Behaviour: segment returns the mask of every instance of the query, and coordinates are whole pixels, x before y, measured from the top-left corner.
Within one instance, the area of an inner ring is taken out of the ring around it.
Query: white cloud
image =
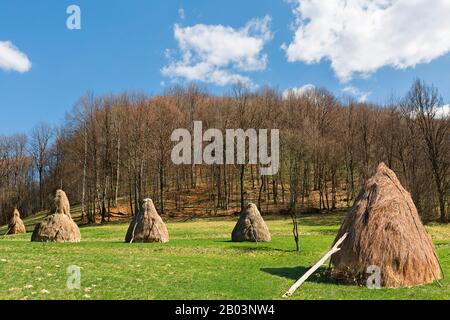
[[[291,96],[300,97],[305,95],[310,92],[315,90],[316,87],[315,86],[311,84],[308,84],[301,87],[294,88],[290,88],[284,91],[282,94],[283,99],[287,99]]]
[[[437,113],[437,117],[442,119],[450,117],[450,104],[446,104],[448,105],[445,105],[440,108],[438,108]]]
[[[401,69],[412,67],[422,63],[428,63],[450,51],[450,21],[449,17],[450,7],[450,0],[413,0],[330,0],[326,1],[310,0],[290,0],[296,3],[294,13],[296,17],[295,34],[293,41],[288,45],[283,45],[289,62],[301,61],[309,64],[318,63],[324,59],[329,60],[337,76],[343,81],[349,81],[354,75],[367,76],[385,66]]]
[[[344,93],[354,97],[361,103],[366,102],[368,98],[371,94],[371,92],[364,92],[357,88],[353,86],[347,86],[341,91]]]
[[[254,19],[250,21],[242,28],[237,30],[229,26],[197,24],[191,27],[182,27],[175,24],[174,33],[181,56],[179,60],[173,60],[161,70],[163,75],[172,78],[183,78],[189,81],[201,81],[222,86],[239,82],[251,84],[250,78],[242,73],[265,70],[267,65],[267,54],[263,53],[264,46],[273,38],[270,28],[271,17],[267,16],[262,19]]]
[[[8,71],[16,71],[21,73],[25,73],[31,69],[31,63],[27,56],[23,53],[9,41],[0,41],[0,69]]]

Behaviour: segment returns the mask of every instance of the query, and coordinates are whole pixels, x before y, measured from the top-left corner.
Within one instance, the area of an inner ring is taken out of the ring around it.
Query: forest
[[[277,88],[267,87],[252,89],[240,84],[236,85],[226,94],[215,95],[198,85],[175,86],[156,96],[133,92],[104,96],[87,93],[76,102],[62,124],[55,126],[41,122],[27,133],[0,137],[0,224],[6,224],[14,206],[26,217],[48,209],[56,189],[65,189],[73,204],[81,204],[82,222],[89,224],[110,222],[112,212],[136,213],[143,199],[152,197],[161,215],[225,215],[241,211],[246,201],[255,201],[264,213],[283,214],[309,212],[324,213],[350,207],[358,195],[360,188],[380,162],[384,162],[397,173],[403,185],[410,192],[424,222],[448,223],[450,175],[450,116],[443,112],[445,104],[437,88],[417,79],[405,95],[381,105],[358,102],[349,98],[338,98],[324,88],[312,89],[301,95],[293,93],[284,96]],[[273,176],[260,175],[258,165],[174,165],[171,160],[171,152],[174,145],[170,138],[174,129],[183,128],[193,131],[194,121],[202,121],[204,129],[280,129],[280,170]]]

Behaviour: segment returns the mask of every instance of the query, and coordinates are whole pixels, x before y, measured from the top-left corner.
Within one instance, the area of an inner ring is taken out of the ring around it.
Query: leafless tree
[[[418,132],[420,136],[431,167],[438,195],[440,218],[442,223],[447,222],[446,208],[447,194],[449,186],[450,148],[450,119],[448,114],[440,114],[439,111],[443,109],[443,101],[436,88],[428,85],[418,79],[412,87],[403,104],[404,117],[411,123]]]
[[[44,170],[46,169],[48,158],[48,153],[52,136],[53,136],[53,130],[51,126],[45,123],[41,123],[34,127],[31,133],[30,148],[30,152],[32,156],[38,173],[39,185],[39,209],[44,209],[44,197],[43,182]]]

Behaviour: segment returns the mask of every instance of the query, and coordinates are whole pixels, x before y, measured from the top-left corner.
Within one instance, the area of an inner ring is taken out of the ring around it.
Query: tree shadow
[[[227,249],[240,250],[240,251],[249,252],[263,251],[270,252],[270,251],[288,253],[294,253],[298,252],[294,249],[286,249],[274,248],[270,246],[266,245],[270,243],[264,242],[235,242],[231,240],[215,240],[212,242],[218,243],[222,243],[233,244],[235,245],[228,246]]]
[[[295,281],[304,275],[311,267],[307,267],[299,266],[300,267],[287,268],[289,267],[281,268],[261,268],[260,270],[266,273]],[[339,282],[331,277],[326,267],[320,267],[315,273],[310,276],[306,282],[322,283],[329,284],[336,284]]]
[[[296,252],[296,250],[289,250],[283,249],[264,246],[246,247],[238,246],[232,246],[228,248],[238,250],[245,252],[278,252],[289,253]]]
[[[336,226],[341,225],[346,215],[346,211],[342,210],[337,212],[332,213],[318,214],[299,214],[299,224],[303,226]]]
[[[81,223],[80,221],[75,221],[80,229],[83,228],[99,228],[107,226],[121,225],[126,223],[130,223],[131,221],[132,220],[127,220],[123,219],[125,220],[117,220],[108,222],[100,223],[91,223],[85,222]]]

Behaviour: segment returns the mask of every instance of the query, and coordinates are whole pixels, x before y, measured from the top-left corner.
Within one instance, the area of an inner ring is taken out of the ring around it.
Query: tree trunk
[[[244,197],[245,189],[244,181],[245,175],[245,165],[241,165],[240,174],[240,195],[241,211],[243,211],[245,206],[245,201]]]
[[[121,146],[120,137],[118,137],[117,146],[117,156],[116,178],[115,195],[114,202],[114,206],[117,207],[118,205],[119,186],[120,176],[120,148]]]
[[[164,215],[164,176],[165,172],[163,164],[160,164],[159,180],[160,186],[160,211],[161,215]]]

